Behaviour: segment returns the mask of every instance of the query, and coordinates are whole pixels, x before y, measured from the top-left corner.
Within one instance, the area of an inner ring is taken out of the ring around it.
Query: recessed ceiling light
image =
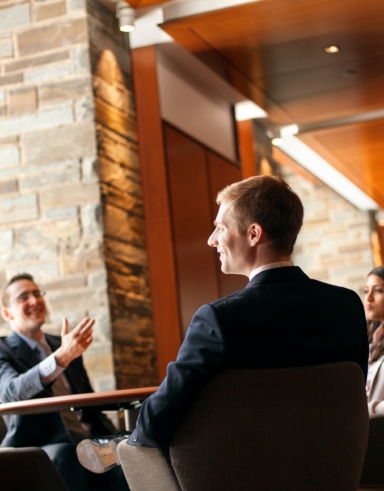
[[[338,53],[340,51],[340,47],[339,47],[336,45],[331,45],[323,48],[325,52],[329,54]]]

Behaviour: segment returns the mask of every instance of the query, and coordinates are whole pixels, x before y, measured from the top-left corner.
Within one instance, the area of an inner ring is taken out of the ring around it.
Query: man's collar
[[[13,332],[27,343],[29,347],[33,350],[35,349],[38,343],[37,341],[22,334],[15,331],[13,331]],[[42,333],[42,337],[40,341],[41,342],[45,341],[44,340],[44,333]]]
[[[294,266],[294,265],[292,261],[283,261],[281,262],[276,262],[267,264],[259,267],[255,269],[250,273],[249,280],[250,281],[258,274],[264,271],[271,269],[279,268],[284,267],[290,267]]]

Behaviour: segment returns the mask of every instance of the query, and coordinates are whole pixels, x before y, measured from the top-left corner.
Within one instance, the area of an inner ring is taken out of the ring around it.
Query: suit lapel
[[[13,332],[5,339],[6,343],[10,349],[16,359],[24,364],[27,368],[31,368],[39,363],[40,361],[39,357],[36,351],[31,349],[25,341],[19,336]]]

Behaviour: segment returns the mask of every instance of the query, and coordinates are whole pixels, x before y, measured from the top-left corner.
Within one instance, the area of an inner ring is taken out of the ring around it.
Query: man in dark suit
[[[82,353],[88,348],[92,341],[92,328],[94,321],[86,317],[76,328],[69,333],[67,319],[63,320],[61,337],[45,334],[40,330],[45,321],[46,309],[44,295],[35,283],[31,275],[25,273],[15,276],[7,282],[2,291],[2,316],[10,325],[12,331],[9,336],[0,340],[0,402],[5,403],[44,397],[93,392],[81,358]],[[71,412],[41,414],[22,416],[16,415],[4,417],[8,432],[1,444],[2,447],[19,447],[38,446],[44,449],[59,471],[71,491],[94,489],[95,476],[79,465],[76,455],[75,444],[87,437],[100,437],[116,431],[112,423],[101,412],[81,411],[78,415]],[[103,489],[124,490],[128,489],[120,469],[115,469],[96,482]]]
[[[353,291],[309,279],[299,267],[293,266],[290,257],[303,220],[303,208],[299,198],[281,178],[260,175],[229,186],[218,195],[219,210],[215,223],[215,229],[208,241],[208,245],[217,248],[223,273],[247,275],[250,281],[245,289],[202,307],[194,315],[176,360],[168,365],[167,376],[157,391],[143,403],[135,430],[126,442],[130,445],[168,449],[174,433],[187,411],[208,380],[219,371],[238,368],[257,369],[305,366],[346,361],[359,363],[365,377],[367,373],[368,347],[364,310],[359,297]]]

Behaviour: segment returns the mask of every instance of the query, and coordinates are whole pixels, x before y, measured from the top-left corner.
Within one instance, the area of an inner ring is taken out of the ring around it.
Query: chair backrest
[[[0,415],[0,443],[4,438],[7,432],[7,428],[5,424],[4,420]]]
[[[183,491],[232,491],[236,490],[291,491],[333,490],[348,491],[357,490],[367,444],[368,432],[368,417],[363,374],[358,364],[348,362],[309,367],[260,370],[231,370],[221,373],[212,379],[203,390],[185,418],[174,436],[170,450],[171,462]]]

